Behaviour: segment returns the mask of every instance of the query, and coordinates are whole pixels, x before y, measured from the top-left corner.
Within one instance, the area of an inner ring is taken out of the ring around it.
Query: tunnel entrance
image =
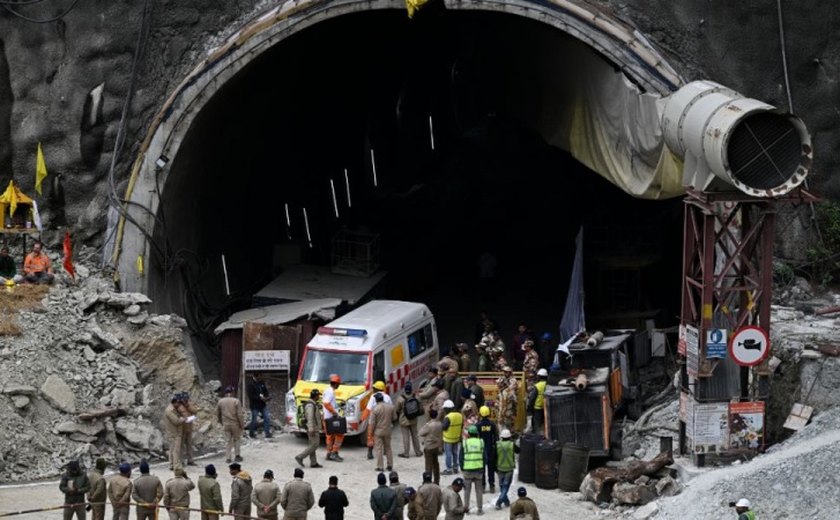
[[[209,331],[218,315],[246,306],[252,294],[276,275],[272,262],[277,246],[297,245],[304,263],[329,264],[331,237],[342,228],[366,230],[381,234],[383,268],[389,273],[378,297],[424,301],[437,315],[442,342],[471,341],[479,310],[490,312],[508,337],[522,321],[539,331],[556,331],[564,307],[577,230],[584,227],[588,324],[607,327],[634,326],[649,317],[660,326],[675,324],[679,309],[681,201],[635,200],[573,159],[547,132],[567,118],[587,59],[610,63],[589,46],[545,24],[521,17],[481,11],[428,12],[420,23],[408,22],[403,11],[383,10],[345,15],[323,21],[291,36],[260,55],[220,88],[195,117],[173,160],[161,195],[149,264],[148,291],[160,309],[184,313],[196,331]],[[479,258],[491,255],[498,275],[491,281],[479,280]],[[233,298],[226,295],[221,259],[224,253]]]

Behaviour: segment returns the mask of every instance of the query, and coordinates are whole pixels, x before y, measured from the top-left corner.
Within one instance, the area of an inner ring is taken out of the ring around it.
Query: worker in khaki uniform
[[[150,474],[150,470],[149,465],[146,459],[142,459],[139,465],[139,470],[141,475],[134,480],[132,496],[134,502],[138,504],[136,508],[137,520],[157,520],[157,507],[163,496],[163,485],[158,477]]]
[[[433,475],[435,485],[440,483],[440,477],[439,456],[443,448],[442,424],[438,419],[437,410],[430,410],[429,414],[430,418],[419,431],[419,435],[423,441],[423,445],[425,464],[425,471]]]
[[[242,408],[238,399],[234,395],[236,389],[232,386],[228,386],[225,390],[225,396],[218,401],[216,409],[217,419],[222,426],[226,441],[225,454],[227,463],[231,463],[232,461],[241,462],[240,449],[241,439],[245,425]]]
[[[317,461],[316,453],[320,442],[320,434],[322,429],[323,415],[318,404],[320,392],[317,388],[310,391],[310,399],[303,404],[304,408],[304,418],[306,422],[306,427],[308,439],[308,445],[306,449],[295,457],[296,462],[302,467],[304,458],[308,456],[310,460],[310,468],[318,468],[322,467]]]
[[[406,402],[411,407],[419,407],[419,401],[414,395],[412,382],[408,381],[405,386],[402,394],[398,396],[395,406],[397,414],[399,418],[399,424],[402,436],[403,450],[398,456],[404,458],[409,458],[409,453],[412,445],[416,456],[420,457],[422,454],[420,447],[420,442],[418,434],[417,415],[410,417],[406,415]]]
[[[443,506],[443,500],[442,491],[439,485],[432,481],[432,474],[427,471],[422,474],[423,484],[417,489],[418,499],[422,499],[424,515],[423,520],[436,520]]]
[[[517,493],[519,497],[511,506],[509,520],[540,520],[540,516],[536,505],[534,501],[527,497],[527,491],[525,487],[520,487]]]
[[[131,465],[125,462],[118,465],[119,475],[112,477],[108,485],[108,495],[113,507],[113,520],[129,520],[130,505],[133,487],[130,477],[131,473]]]
[[[278,506],[281,500],[281,491],[278,484],[274,480],[273,470],[265,470],[263,480],[254,486],[251,496],[251,501],[256,507],[256,513],[259,519],[274,520],[278,520]]]
[[[201,514],[201,520],[219,520],[221,514],[224,510],[220,484],[217,480],[217,472],[214,464],[210,464],[205,467],[205,475],[200,476],[198,480],[198,487],[200,499],[200,508],[203,510]],[[219,513],[211,513],[208,511],[214,511]]]
[[[395,471],[390,471],[388,478],[389,478],[389,487],[394,490],[396,499],[395,509],[391,520],[404,520],[404,510],[406,503],[404,492],[407,486],[399,481],[399,474]]]
[[[233,478],[231,486],[231,496],[229,508],[229,512],[240,515],[250,516],[251,508],[252,478],[248,472],[241,470],[240,464],[235,462],[229,465],[230,474]]]
[[[376,381],[373,385],[374,392],[373,396],[369,398],[365,409],[362,414],[361,419],[363,422],[369,418],[378,401],[375,398],[377,394],[382,394],[384,403],[385,402],[393,405],[391,397],[386,393],[386,384],[382,381]],[[375,434],[372,421],[368,422],[367,434],[367,443],[368,451],[367,458],[371,461],[374,457]]]
[[[182,452],[186,458],[187,465],[195,465],[193,458],[193,445],[192,438],[193,436],[194,420],[198,411],[197,407],[191,400],[188,392],[180,392],[183,409],[183,413],[188,417],[183,426],[181,433],[181,438]]]
[[[283,520],[307,520],[308,511],[315,505],[315,500],[311,485],[307,482],[303,481],[304,471],[300,468],[295,468],[294,473],[294,479],[286,483],[283,489],[281,501],[280,503],[284,511]]]
[[[383,455],[383,450],[387,460],[387,470],[390,471],[393,466],[393,454],[391,446],[391,439],[393,424],[397,419],[395,407],[391,404],[384,401],[384,397],[383,393],[375,393],[376,404],[371,415],[371,425],[374,431],[374,444],[376,455],[377,466],[376,471],[382,471]]]
[[[445,520],[463,520],[466,510],[459,494],[464,486],[464,482],[462,478],[455,478],[450,486],[443,489],[442,493],[443,499],[443,507],[445,511]]]
[[[426,520],[426,515],[423,506],[423,499],[419,496],[414,488],[409,486],[405,488],[403,493],[407,511],[406,512],[408,520]]]
[[[87,498],[91,506],[92,520],[105,520],[105,503],[107,499],[107,483],[103,475],[107,465],[106,461],[102,458],[97,458],[94,468],[88,474],[88,478],[90,485]]]
[[[186,473],[183,468],[175,468],[174,473],[175,477],[167,481],[164,487],[163,504],[168,510],[170,520],[189,520],[190,512],[185,509],[190,507],[190,491],[195,489],[195,484],[188,478]]]
[[[165,409],[162,423],[166,439],[169,445],[169,469],[173,470],[177,467],[181,467],[181,448],[183,432],[183,428],[188,416],[185,411],[179,394],[175,394],[171,399],[170,403]]]

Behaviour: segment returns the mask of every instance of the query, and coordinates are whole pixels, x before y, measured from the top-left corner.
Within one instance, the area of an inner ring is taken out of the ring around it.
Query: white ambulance
[[[372,393],[373,382],[384,380],[388,394],[395,397],[410,380],[416,390],[426,381],[429,368],[438,363],[438,341],[434,317],[426,305],[420,303],[384,300],[372,301],[321,327],[304,349],[296,384],[286,395],[286,417],[287,431],[298,433],[304,432],[299,426],[298,406],[309,398],[311,390],[317,388],[323,393],[327,386],[331,374],[338,374],[343,382],[336,392],[340,415],[346,418],[348,436],[364,433],[368,422],[361,422],[361,416]]]

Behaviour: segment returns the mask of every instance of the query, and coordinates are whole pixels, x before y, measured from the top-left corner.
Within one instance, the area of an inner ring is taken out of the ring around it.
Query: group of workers
[[[22,283],[41,284],[51,284],[54,280],[51,261],[49,257],[43,250],[43,245],[40,241],[36,241],[33,245],[30,253],[26,255],[23,265],[23,271],[19,272],[17,263],[10,254],[8,246],[4,244],[0,246],[0,284],[11,285]]]

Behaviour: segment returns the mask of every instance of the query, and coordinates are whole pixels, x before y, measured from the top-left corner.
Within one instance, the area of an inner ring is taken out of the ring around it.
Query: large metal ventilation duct
[[[683,185],[705,191],[728,191],[734,187],[749,195],[759,197],[774,197],[784,195],[803,182],[807,175],[812,161],[812,149],[810,136],[803,122],[793,115],[784,113],[765,103],[747,98],[728,88],[710,81],[695,81],[684,86],[667,99],[662,120],[662,126],[666,142],[671,150],[684,158]]]

